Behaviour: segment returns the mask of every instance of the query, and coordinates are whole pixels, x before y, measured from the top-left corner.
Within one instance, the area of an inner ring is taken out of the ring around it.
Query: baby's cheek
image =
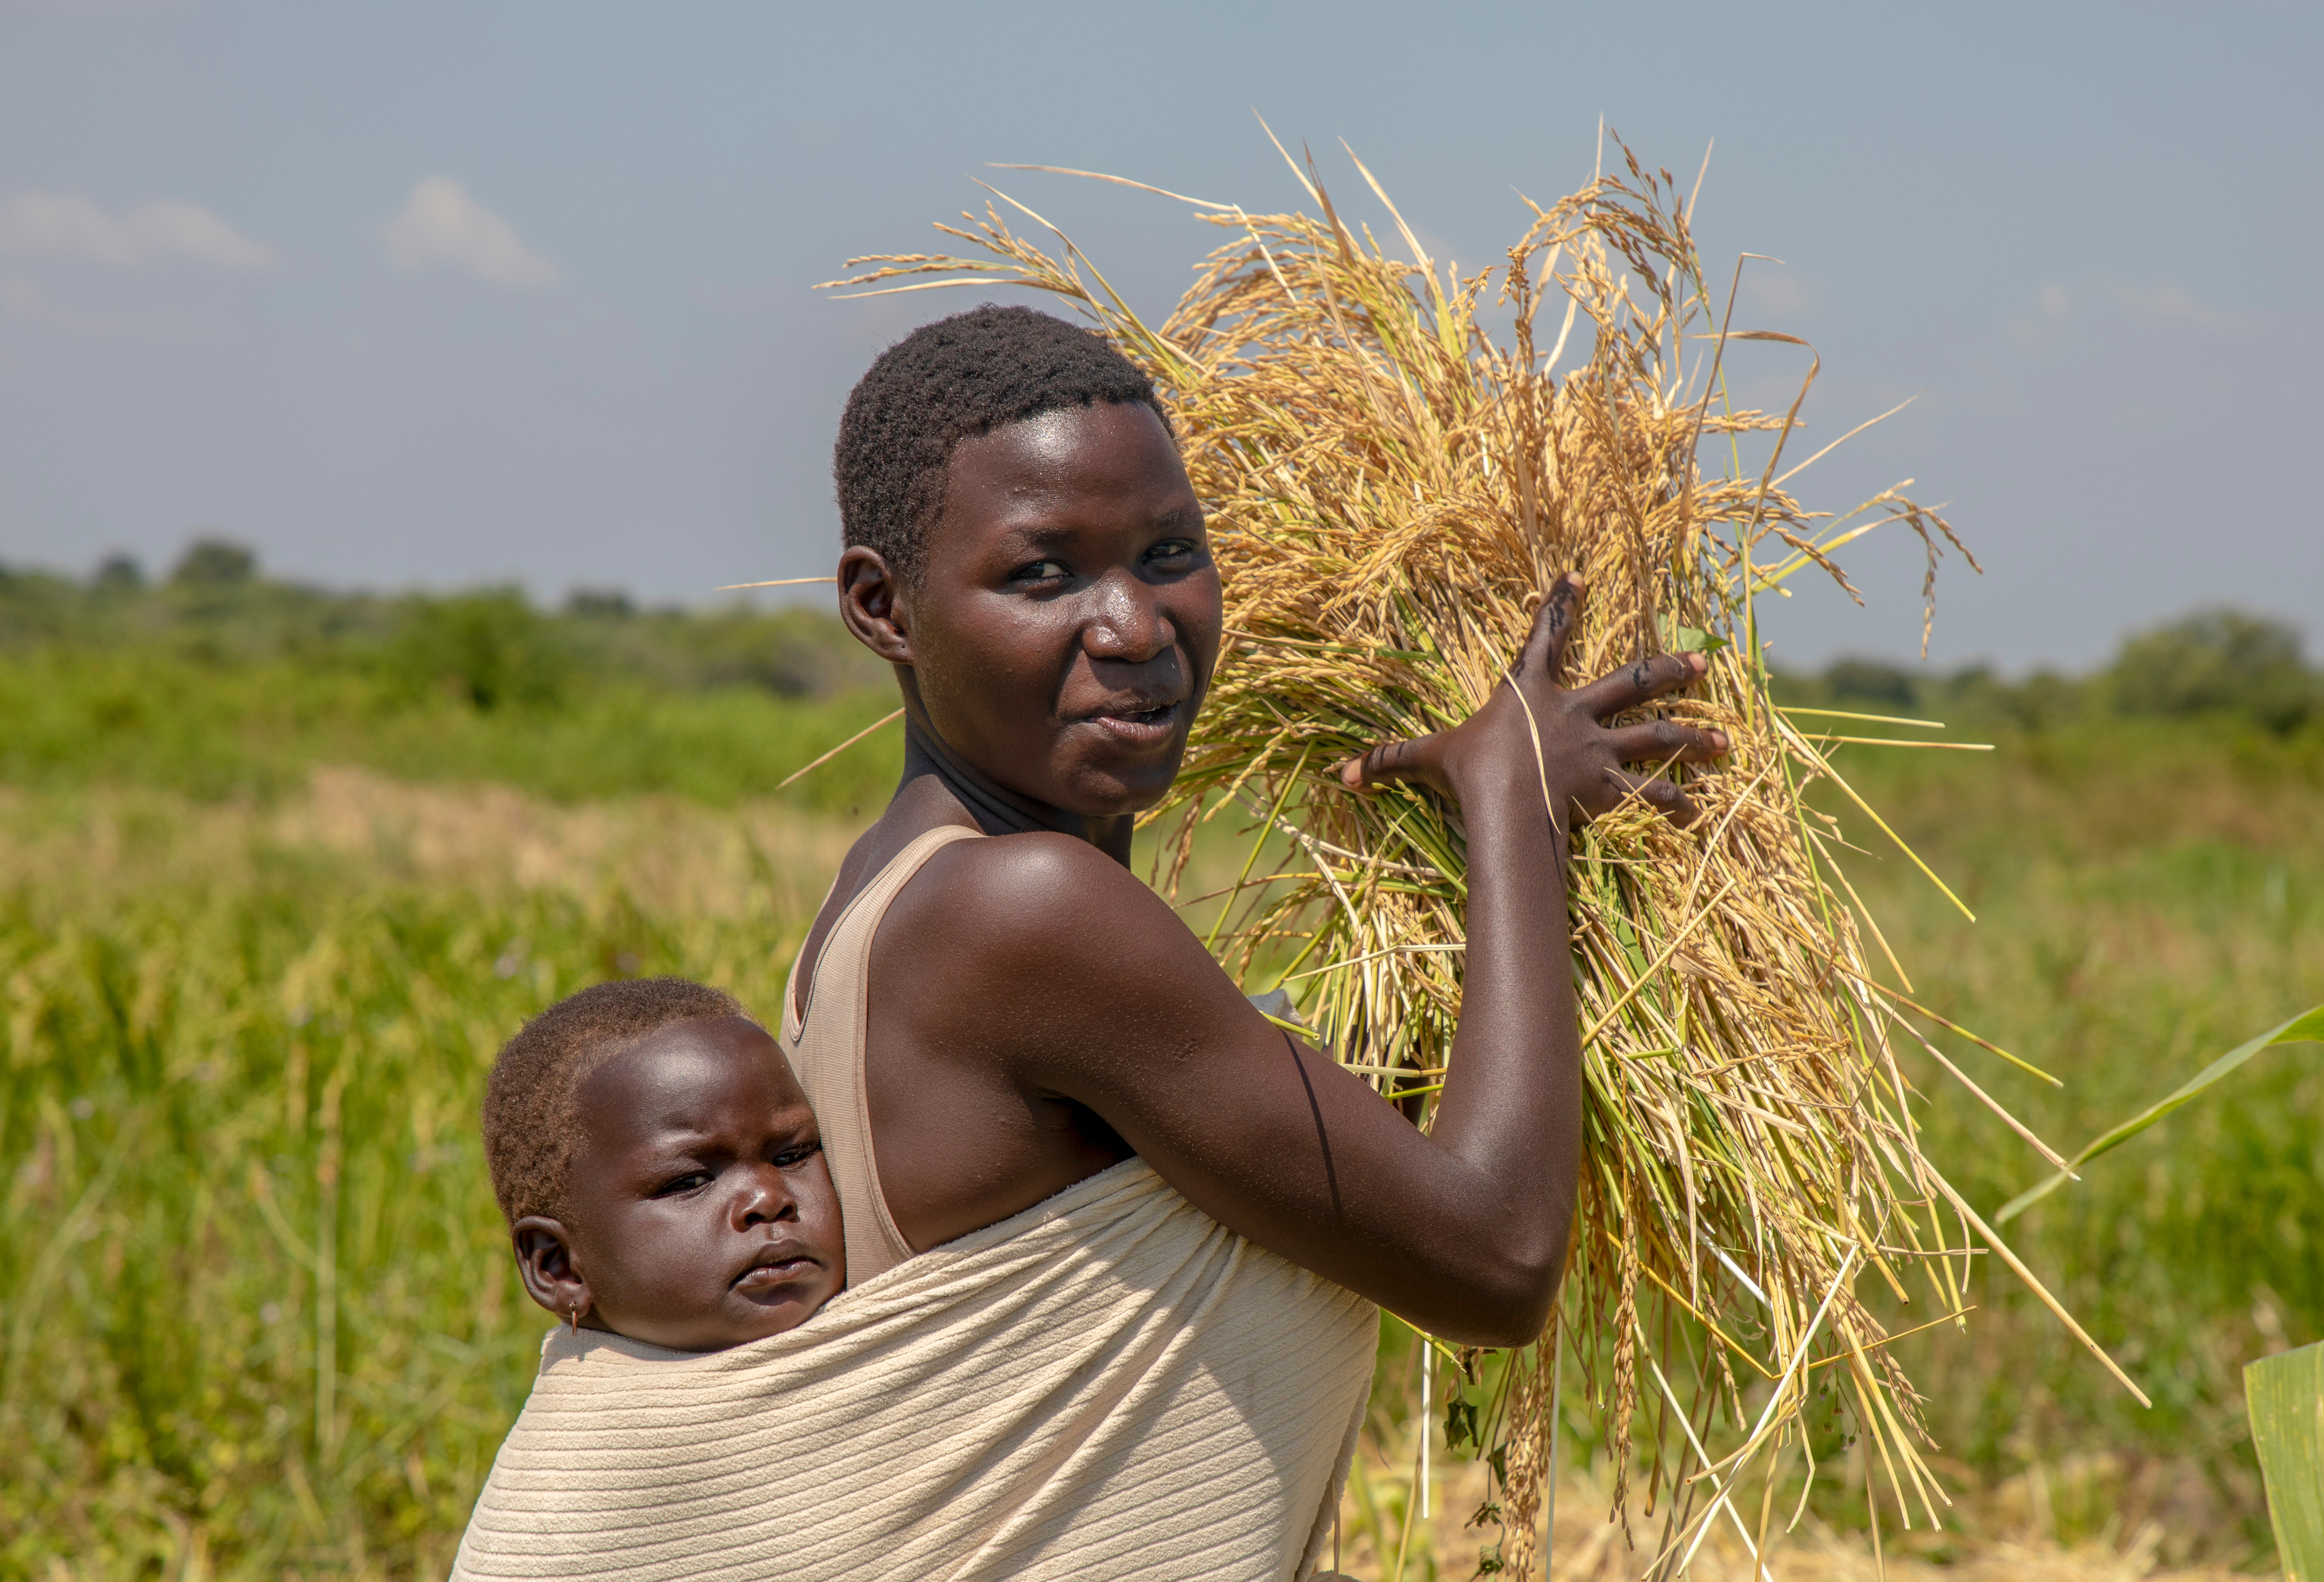
[[[825,1158],[818,1153],[800,1173],[798,1189],[802,1234],[823,1258],[831,1273],[830,1290],[834,1292],[844,1286],[846,1278],[843,1219]]]

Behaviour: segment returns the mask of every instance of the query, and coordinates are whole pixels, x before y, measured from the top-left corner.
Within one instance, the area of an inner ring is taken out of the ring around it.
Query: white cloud
[[[403,208],[388,226],[385,237],[391,257],[401,269],[414,270],[439,264],[460,268],[490,283],[521,290],[552,285],[561,277],[557,264],[527,247],[509,223],[476,202],[455,179],[433,175],[417,181]]]
[[[260,268],[274,262],[272,249],[246,236],[210,211],[192,204],[167,199],[110,215],[89,199],[78,194],[23,192],[0,201],[0,254],[73,259],[129,268],[158,258],[183,258],[230,268]]]

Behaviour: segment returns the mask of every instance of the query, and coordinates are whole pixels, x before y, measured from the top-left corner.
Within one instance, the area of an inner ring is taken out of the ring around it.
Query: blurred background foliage
[[[473,1115],[492,1052],[525,1015],[600,977],[676,971],[718,983],[769,1012],[828,874],[894,781],[899,744],[885,731],[779,795],[782,777],[893,708],[892,688],[823,613],[642,610],[604,592],[543,611],[511,589],[384,598],[281,584],[231,543],[209,540],[157,580],[115,560],[86,579],[0,572],[0,1577],[442,1576],[480,1478],[527,1389],[545,1318],[523,1301],[485,1182]],[[1930,1039],[2059,1146],[2076,1146],[2251,1032],[2324,998],[2324,688],[2289,630],[2223,610],[2134,636],[2097,672],[2012,678],[1849,661],[1778,680],[1783,702],[1948,721],[1944,739],[1993,741],[1993,754],[1840,749],[1852,781],[1980,914],[1967,924],[1842,800],[1824,800],[1862,853],[1848,872],[1929,1005],[2064,1077],[2052,1091],[1931,1024]],[[2011,1511],[2061,1540],[2167,1529],[2162,1556],[2259,1563],[2269,1550],[2236,1375],[2244,1360],[2324,1335],[2324,1057],[2292,1048],[2116,1152],[2010,1227],[2016,1246],[2156,1397],[2151,1411],[2124,1398],[2003,1272],[1982,1272],[1966,1333],[1936,1328],[1903,1342],[1961,1506],[1947,1534],[1891,1534],[1931,1559]],[[1988,1209],[2043,1173],[2032,1152],[1909,1049],[1927,1152]],[[1835,1429],[1812,1442],[1823,1514],[1861,1521],[1864,1470]],[[1410,1491],[1371,1477],[1362,1541],[1388,1548]],[[1598,1436],[1568,1387],[1569,1468],[1603,1487]],[[1382,1385],[1371,1440],[1403,1454],[1411,1426],[1405,1390]],[[1475,1550],[1421,1539],[1407,1576],[1469,1575]],[[1189,896],[1231,877],[1245,840],[1222,821]],[[1410,1365],[1391,1325],[1382,1379]]]
[[[314,763],[357,763],[410,778],[491,780],[562,800],[663,791],[720,805],[769,793],[783,775],[885,713],[886,673],[823,611],[637,609],[620,593],[576,592],[558,611],[539,611],[515,588],[393,597],[324,591],[263,578],[249,550],[216,539],[197,541],[164,580],[150,584],[134,561],[114,559],[88,580],[0,569],[0,784],[51,788],[128,781],[208,799],[275,795],[300,785]],[[802,784],[788,801],[837,812],[883,798],[901,757],[892,735]]]

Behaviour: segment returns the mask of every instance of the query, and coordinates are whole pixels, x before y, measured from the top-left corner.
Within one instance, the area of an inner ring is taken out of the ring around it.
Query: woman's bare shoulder
[[[1168,905],[1130,871],[1085,841],[1053,832],[1025,832],[955,842],[936,852],[899,894],[889,913],[898,922],[939,926],[964,948],[976,950],[1047,946],[1086,938],[1092,929],[1185,931]]]
[[[1240,993],[1175,911],[1131,871],[1087,843],[1056,833],[1033,832],[954,842],[937,852],[891,903],[878,948],[923,985],[930,1035],[997,1040],[1016,1050],[1060,1039],[1069,1043],[1124,1017],[1139,1018],[1158,1032],[1213,1000],[1244,1006]]]

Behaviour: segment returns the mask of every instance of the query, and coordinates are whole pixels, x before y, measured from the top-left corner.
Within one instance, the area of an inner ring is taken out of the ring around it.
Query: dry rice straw
[[[1674,1499],[1661,1567],[1674,1570],[1721,1511],[1744,1531],[1732,1494],[1755,1464],[1774,1479],[1821,1364],[1844,1360],[1847,1409],[1907,1522],[1906,1487],[1932,1521],[1938,1507],[1916,1397],[1856,1288],[1868,1269],[1901,1297],[1916,1266],[1948,1318],[1967,1311],[1955,1269],[1975,1233],[2038,1292],[2040,1286],[1921,1153],[1887,1034],[1912,1003],[1877,982],[1804,789],[1822,778],[1874,819],[1813,738],[1770,706],[1752,598],[1811,564],[1846,584],[1829,552],[1871,526],[1898,523],[1926,546],[1930,574],[1955,538],[1945,521],[1892,489],[1839,517],[1805,509],[1775,471],[1797,416],[1732,409],[1720,377],[1733,331],[1704,283],[1680,189],[1621,150],[1625,170],[1542,209],[1501,264],[1467,275],[1436,265],[1362,166],[1401,247],[1345,220],[1309,165],[1294,164],[1308,210],[1263,215],[1186,199],[1227,236],[1158,328],[1139,319],[1065,234],[1003,194],[947,233],[982,256],[887,255],[853,261],[856,291],[967,282],[1035,286],[1072,302],[1152,375],[1175,419],[1225,586],[1228,638],[1169,812],[1189,821],[1169,849],[1173,886],[1198,820],[1231,803],[1257,814],[1254,852],[1213,947],[1251,988],[1287,985],[1318,1041],[1411,1111],[1450,1061],[1461,995],[1464,849],[1456,815],[1421,791],[1351,796],[1324,765],[1465,718],[1499,682],[1554,577],[1578,570],[1592,590],[1567,662],[1583,679],[1673,646],[1707,651],[1708,677],[1669,713],[1728,732],[1733,753],[1719,772],[1679,772],[1705,817],[1683,832],[1633,802],[1576,832],[1568,879],[1584,1047],[1587,1154],[1563,1322],[1588,1393],[1609,1434],[1621,1511],[1634,1427],[1653,1418],[1638,1390],[1640,1355],[1687,1432],[1651,1457],[1649,1499],[1714,1475],[1710,1503]],[[1512,1355],[1485,1419],[1506,1452],[1500,1563],[1522,1576],[1536,1566],[1548,1402],[1545,1345]],[[1718,1418],[1729,1448],[1712,1464],[1690,1420]],[[1740,435],[1773,438],[1757,476],[1739,466]],[[1548,356],[1534,341],[1545,304],[1564,321]],[[1016,232],[1006,208],[1047,234],[1042,247]],[[1734,458],[1723,470],[1702,464],[1706,437]],[[1692,1355],[1693,1402],[1673,1375]],[[1740,1355],[1757,1382],[1738,1384],[1729,1354]]]

